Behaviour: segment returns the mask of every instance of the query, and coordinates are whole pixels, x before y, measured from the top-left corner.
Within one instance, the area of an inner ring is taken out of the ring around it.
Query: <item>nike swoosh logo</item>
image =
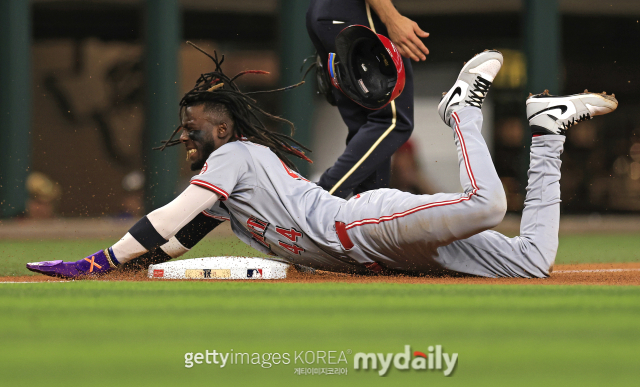
[[[561,113],[561,115],[565,113],[567,110],[568,109],[566,105],[557,105],[559,106],[554,106],[546,108],[535,113],[527,119],[529,120],[547,111],[556,110],[560,109]]]
[[[457,87],[451,95],[449,99],[446,104],[445,108],[445,112],[447,110],[453,97],[457,95],[461,95],[461,88],[459,87]]]

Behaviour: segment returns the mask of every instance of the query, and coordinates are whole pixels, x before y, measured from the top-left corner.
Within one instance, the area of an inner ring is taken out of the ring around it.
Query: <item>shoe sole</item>
[[[458,76],[458,80],[459,79],[461,75],[471,67],[473,63],[478,57],[492,53],[498,53],[502,58],[502,54],[500,51],[496,50],[486,50],[481,53],[477,54],[467,62],[464,65]],[[502,64],[504,62],[500,61],[501,65]],[[496,59],[497,61],[497,58],[493,58]]]
[[[582,93],[565,96],[553,96],[543,93],[532,95],[527,98],[526,104],[529,104],[531,102],[552,102],[560,98],[569,100],[580,99],[586,96],[597,97],[602,99],[607,102],[606,107],[610,107],[613,111],[618,107],[618,102],[614,95],[608,95],[605,93],[585,92],[587,93]]]

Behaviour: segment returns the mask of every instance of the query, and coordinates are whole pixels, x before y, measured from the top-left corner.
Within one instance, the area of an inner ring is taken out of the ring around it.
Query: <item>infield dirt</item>
[[[421,277],[405,276],[372,276],[352,275],[318,271],[314,274],[297,272],[291,268],[288,273],[288,278],[283,280],[271,280],[266,282],[291,283],[317,283],[330,282],[353,283],[387,283],[410,284],[472,284],[495,285],[615,285],[619,286],[630,285],[640,286],[640,262],[634,263],[579,264],[569,265],[556,265],[549,278],[541,279],[509,278],[455,277],[433,277],[425,276]],[[171,280],[149,279],[146,272],[132,273],[113,273],[95,279],[91,278],[86,280],[111,281],[226,281],[224,280]],[[66,280],[40,275],[34,276],[24,276],[0,277],[0,282],[58,282]],[[248,280],[245,282],[251,282],[256,280]]]

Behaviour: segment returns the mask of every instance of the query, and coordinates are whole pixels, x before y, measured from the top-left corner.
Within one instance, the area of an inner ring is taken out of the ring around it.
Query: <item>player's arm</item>
[[[190,250],[215,228],[223,222],[223,221],[206,214],[206,210],[199,214],[183,227],[166,243],[137,257],[132,259],[121,266],[121,269],[128,270],[137,270],[146,269],[149,265],[162,263],[181,256]]]
[[[401,55],[415,61],[426,60],[426,55],[428,55],[429,51],[420,38],[427,38],[429,34],[421,29],[416,22],[400,14],[390,0],[365,0],[375,12],[386,26],[391,40],[397,47]]]
[[[201,213],[215,204],[220,196],[214,192],[191,184],[185,191],[170,203],[152,212],[138,221],[123,238],[111,247],[109,253],[113,253],[115,259],[120,263],[125,263],[150,251],[160,248],[171,257],[176,257],[185,253],[189,248],[185,244],[193,246],[187,234],[194,229],[203,224],[209,224],[209,229],[214,224],[204,220]],[[177,238],[176,234],[184,229],[180,237],[181,241]]]
[[[150,213],[135,224],[123,238],[110,248],[98,252],[76,262],[64,262],[60,260],[31,263],[27,264],[27,269],[36,272],[48,275],[75,278],[86,275],[106,273],[133,259],[167,244],[170,246],[175,235],[206,209],[212,207],[219,198],[219,194],[195,185],[190,185],[186,190],[170,203]]]

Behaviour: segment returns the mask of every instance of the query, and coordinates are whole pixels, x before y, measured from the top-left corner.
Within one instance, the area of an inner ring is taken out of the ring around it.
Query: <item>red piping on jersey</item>
[[[229,221],[231,219],[226,217],[221,216],[217,216],[217,215],[210,214],[206,211],[204,211],[201,213],[205,215],[205,216],[219,220]]]
[[[195,179],[197,180],[192,180],[190,184],[193,184],[210,190],[222,196],[223,197],[219,200],[227,200],[229,196],[229,194],[223,190],[210,183],[201,180]]]
[[[284,162],[285,161],[280,160],[288,175],[295,179],[300,179],[304,181],[308,182],[310,181],[306,179],[297,173],[291,170]]]
[[[459,127],[460,119],[455,111],[452,115],[456,123],[455,130],[458,136],[465,166],[469,179],[473,188],[472,192],[468,193],[460,198],[446,201],[430,203],[413,208],[403,212],[397,213],[387,216],[383,216],[376,219],[365,219],[352,222],[345,227],[345,231],[355,227],[367,224],[378,224],[382,222],[388,221],[403,217],[425,209],[454,204],[469,200],[479,190],[468,159],[466,144]]]

